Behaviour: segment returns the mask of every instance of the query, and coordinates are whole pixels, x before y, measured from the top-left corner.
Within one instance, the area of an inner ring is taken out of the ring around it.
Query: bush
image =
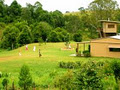
[[[54,86],[59,88],[61,90],[75,90],[74,79],[74,75],[72,71],[69,71],[62,76],[56,77],[54,81]]]
[[[2,72],[0,72],[0,79],[2,76]]]
[[[81,66],[81,62],[77,61],[78,62],[65,62],[61,61],[63,62],[59,62],[59,67],[61,68],[65,68],[72,69],[79,68]]]
[[[58,74],[56,70],[55,70],[51,72],[50,71],[49,76],[54,78],[57,74]]]
[[[91,56],[89,51],[85,50],[87,51],[83,51],[84,56],[86,57],[90,57]]]
[[[24,90],[28,90],[32,85],[32,78],[30,74],[30,72],[28,66],[24,65],[23,65],[20,72],[19,78],[19,82],[18,82],[20,87],[24,89]]]
[[[80,32],[78,32],[73,35],[73,40],[77,42],[81,42],[82,40],[82,36]]]
[[[120,79],[120,62],[118,61],[113,61],[111,64],[111,69],[112,69],[115,76],[116,81],[117,83],[118,79]]]
[[[104,72],[104,74],[108,76],[112,76],[114,73],[113,74],[113,69],[111,67],[110,63],[108,62],[106,63],[105,63],[103,68]]]
[[[0,22],[0,29],[5,28],[6,24],[2,22]]]
[[[102,81],[102,75],[100,76],[98,75],[99,67],[98,68],[95,62],[88,62],[84,64],[80,70],[76,71],[75,77],[76,77],[75,81],[77,82],[75,83],[77,88],[77,90],[96,90],[100,89],[101,90],[103,86],[101,79]]]
[[[4,78],[2,82],[2,84],[5,90],[6,87],[6,90],[7,90],[7,88],[9,81],[7,78]]]

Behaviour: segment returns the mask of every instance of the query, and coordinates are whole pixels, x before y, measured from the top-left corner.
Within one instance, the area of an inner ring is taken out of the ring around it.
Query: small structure
[[[102,20],[100,20],[101,24],[101,28],[98,29],[99,34],[100,38],[104,38],[109,36],[113,36],[117,34],[117,26],[120,22],[116,21]]]
[[[78,55],[79,53],[80,56],[84,56],[82,52],[83,51],[87,50],[86,49],[86,45],[90,45],[90,41],[85,41],[81,42],[77,42],[76,54]],[[81,46],[80,47],[80,45],[81,45]],[[82,47],[84,48],[81,48]],[[80,50],[80,51],[79,52],[79,50]]]
[[[117,24],[119,24],[120,22],[115,21],[101,20],[100,21],[103,28],[101,29],[99,29],[100,38],[96,39],[86,42],[78,42],[77,45],[76,51],[77,55],[79,52],[79,48],[82,48],[78,45],[83,44],[83,51],[85,51],[85,46],[86,44],[90,44],[90,52],[91,56],[104,57],[111,57],[120,58],[120,37],[119,33],[117,36]],[[85,56],[83,55],[81,54],[81,56]]]
[[[120,58],[120,36],[118,35],[114,36],[112,36],[105,38],[98,39],[92,40],[91,39],[90,46],[90,50],[91,56],[104,57],[111,57]]]

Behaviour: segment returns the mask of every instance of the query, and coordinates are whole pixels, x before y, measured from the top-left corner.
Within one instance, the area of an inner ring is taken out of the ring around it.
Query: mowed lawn
[[[75,49],[71,50],[62,50],[60,49],[65,47],[65,43],[51,43],[43,44],[39,46],[39,44],[38,43],[30,44],[28,46],[28,51],[25,50],[25,46],[19,48],[11,51],[0,50],[0,72],[5,73],[11,74],[9,76],[10,80],[10,84],[14,81],[16,86],[18,86],[18,78],[21,66],[24,64],[28,65],[30,69],[31,75],[32,73],[33,81],[38,85],[40,85],[40,87],[46,87],[47,85],[51,85],[54,81],[54,77],[51,77],[50,74],[55,72],[55,76],[62,75],[68,70],[66,69],[59,68],[59,62],[62,61],[68,62],[68,61],[72,62],[76,61],[80,61],[84,63],[85,62],[92,60],[97,62],[98,61],[104,61],[108,60],[111,61],[115,59],[113,58],[104,58],[90,57],[92,58],[76,57],[70,56],[71,54],[75,54],[76,43],[74,42],[72,42],[70,46]],[[38,50],[40,49],[42,55],[43,56],[39,57],[39,53]],[[36,46],[36,50],[34,53],[33,48],[35,46]],[[19,50],[21,50],[21,56],[19,56]],[[0,80],[0,84],[1,82],[3,80]]]

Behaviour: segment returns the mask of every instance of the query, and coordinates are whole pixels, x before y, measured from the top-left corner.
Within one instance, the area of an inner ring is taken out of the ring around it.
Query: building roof
[[[120,34],[119,34],[115,36],[111,36],[103,38],[92,39],[91,42],[94,41],[104,39],[109,38],[113,39],[117,39],[120,40]]]
[[[80,42],[77,42],[77,44],[83,44],[90,43],[90,41],[84,41]]]
[[[98,21],[103,22],[114,23],[120,24],[120,22],[119,21],[115,21],[105,20],[100,20]]]
[[[120,39],[120,35],[115,35],[117,36],[110,36],[110,38],[116,39]]]

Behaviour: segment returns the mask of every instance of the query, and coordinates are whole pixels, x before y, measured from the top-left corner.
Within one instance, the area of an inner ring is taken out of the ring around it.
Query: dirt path
[[[19,56],[7,56],[3,57],[0,57],[0,61],[13,60],[20,58]]]

